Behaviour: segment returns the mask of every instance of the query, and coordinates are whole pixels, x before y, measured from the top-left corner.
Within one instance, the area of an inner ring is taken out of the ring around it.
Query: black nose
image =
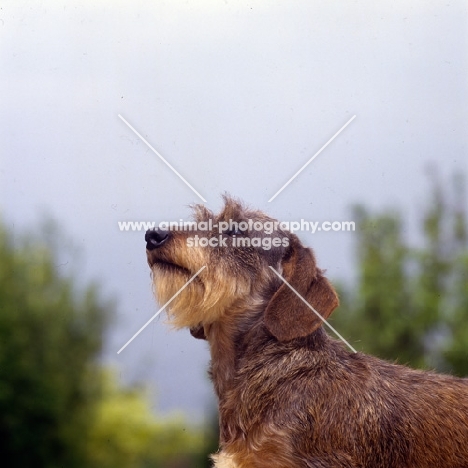
[[[169,237],[169,232],[163,230],[156,229],[152,230],[148,230],[145,235],[146,249],[151,251],[159,247],[166,242]]]

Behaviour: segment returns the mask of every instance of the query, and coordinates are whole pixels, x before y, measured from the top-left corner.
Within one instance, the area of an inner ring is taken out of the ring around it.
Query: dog
[[[202,205],[194,206],[194,218],[199,230],[150,230],[145,235],[147,259],[152,272],[156,297],[161,304],[171,301],[167,306],[169,322],[178,328],[189,328],[194,337],[208,340],[211,356],[210,374],[219,402],[220,451],[212,457],[215,468],[468,468],[468,379],[416,370],[387,362],[365,354],[352,352],[325,332],[323,324],[339,303],[335,290],[318,267],[312,250],[302,245],[298,237],[262,212],[248,209],[240,202],[226,195],[223,211],[216,216]],[[268,226],[268,232],[256,229],[259,225]]]

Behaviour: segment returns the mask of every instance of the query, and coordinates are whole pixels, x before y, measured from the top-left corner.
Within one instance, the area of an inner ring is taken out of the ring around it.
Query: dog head
[[[297,236],[281,228],[280,223],[260,212],[247,209],[238,201],[226,196],[223,211],[216,216],[202,205],[194,206],[194,224],[188,229],[173,231],[154,230],[146,232],[147,258],[152,271],[156,295],[161,305],[168,303],[166,307],[171,323],[177,327],[189,327],[194,337],[204,338],[204,327],[232,315],[261,307],[264,311],[264,323],[269,332],[280,341],[287,341],[310,334],[323,323],[316,312],[325,320],[338,305],[337,294],[317,266],[312,251],[302,245]]]

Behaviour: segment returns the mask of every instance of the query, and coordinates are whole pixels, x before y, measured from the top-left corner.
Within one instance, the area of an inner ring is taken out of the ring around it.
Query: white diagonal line
[[[201,268],[191,277],[189,281],[185,283],[183,287],[178,290],[153,316],[133,335],[131,339],[127,341],[127,342],[116,354],[120,354],[139,334],[159,315],[178,295],[196,278],[202,270],[206,268],[206,265]]]
[[[318,318],[334,332],[354,353],[358,353],[357,352],[354,347],[351,346],[336,329],[332,326],[301,296],[301,294],[286,281],[272,266],[269,266],[272,271],[301,299],[302,303],[303,301],[318,317]]]
[[[306,163],[289,179],[268,201],[269,203],[276,198],[295,178],[315,159],[334,139],[356,118],[355,114],[344,126],[342,126],[340,130],[334,134],[332,138],[331,138],[313,155],[311,159]]]
[[[198,191],[174,168],[147,140],[125,119],[122,115],[118,114],[118,116],[138,137],[158,156],[177,176],[204,202],[208,201],[202,197]]]

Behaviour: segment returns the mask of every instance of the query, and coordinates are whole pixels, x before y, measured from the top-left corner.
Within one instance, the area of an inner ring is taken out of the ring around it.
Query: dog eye
[[[238,228],[234,228],[223,231],[225,232],[222,233],[229,236],[240,236],[245,235],[246,231],[241,230]]]

